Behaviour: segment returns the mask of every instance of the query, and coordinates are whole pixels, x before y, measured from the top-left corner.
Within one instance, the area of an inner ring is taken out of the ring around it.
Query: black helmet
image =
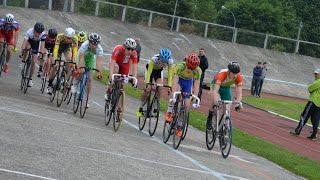
[[[228,66],[228,70],[233,73],[235,74],[240,72],[240,66],[238,62],[234,61],[233,61],[229,63]]]
[[[37,22],[34,26],[34,31],[39,32],[37,33],[42,33],[44,30],[44,26],[41,22]]]
[[[100,43],[101,41],[101,37],[96,33],[93,33],[89,34],[89,39],[88,37],[89,41],[90,42],[96,45]]]
[[[48,34],[50,38],[56,38],[56,37],[58,33],[57,33],[56,29],[49,29]]]

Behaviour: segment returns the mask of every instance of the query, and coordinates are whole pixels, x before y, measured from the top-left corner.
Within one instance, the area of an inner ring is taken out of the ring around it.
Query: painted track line
[[[41,179],[50,180],[55,180],[55,179],[42,176],[31,174],[22,172],[16,171],[5,169],[0,168],[0,171],[4,172],[17,174],[26,176],[33,177]]]

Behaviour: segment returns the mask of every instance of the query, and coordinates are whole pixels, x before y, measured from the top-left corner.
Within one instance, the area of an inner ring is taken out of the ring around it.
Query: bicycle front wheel
[[[88,81],[85,81],[82,88],[81,89],[81,93],[79,93],[83,95],[82,96],[80,103],[80,117],[83,118],[85,114],[88,107],[89,93],[90,93],[89,88]]]
[[[121,92],[120,90],[115,106],[114,111],[112,115],[113,115],[113,125],[115,133],[117,131],[118,131],[121,124],[124,111],[124,105],[125,95],[122,90]]]
[[[47,80],[49,70],[48,72],[49,69],[48,66],[49,66],[47,62],[46,62],[43,67],[43,70],[41,74],[41,88],[40,90],[43,95],[45,87]]]
[[[74,79],[75,81],[75,77],[72,75],[73,71],[73,69],[71,72],[67,73],[68,78],[67,76],[66,81],[64,89],[64,98],[63,98],[67,105],[70,103],[73,93],[72,95],[71,91],[71,87],[73,84]]]
[[[27,68],[27,63],[24,63],[23,69],[21,71],[21,83],[20,90],[24,91],[23,90],[25,87],[26,83],[26,79],[28,68],[27,70],[28,66]]]
[[[183,135],[185,130],[185,127],[187,122],[186,113],[184,109],[183,109],[179,111],[178,114],[175,126],[175,131],[173,135],[173,148],[176,149],[178,148],[180,144],[183,139]],[[183,123],[180,125],[178,125],[180,121],[181,122]]]
[[[148,106],[149,102],[148,104],[150,98],[148,97],[145,101],[142,108],[143,108],[143,116],[141,117],[139,117],[139,129],[141,132],[144,128],[146,121],[147,117],[146,117],[148,114],[150,110],[148,110]]]
[[[211,120],[212,121],[214,122],[211,123],[212,125],[211,129],[206,128],[206,145],[208,150],[212,150],[214,146],[216,139],[217,135],[216,126],[217,117],[216,116],[216,112],[213,112],[213,116]]]
[[[105,103],[105,111],[104,109],[105,117],[105,125],[108,126],[110,122],[112,115],[111,116],[112,112],[112,105],[111,100],[106,100]],[[109,97],[110,99],[110,94]]]
[[[80,80],[77,85],[76,91],[74,95],[72,96],[74,96],[73,105],[73,110],[74,114],[76,114],[78,110],[79,106],[80,95],[80,91],[82,84],[82,80]]]
[[[151,109],[150,107],[151,112],[150,110],[149,123],[149,135],[152,136],[153,136],[156,130],[158,122],[159,116],[159,111],[160,107],[159,100],[158,98],[153,98],[152,104],[150,105]]]
[[[5,64],[6,56],[5,58],[5,53],[6,49],[3,49],[1,54],[0,65],[0,76],[1,78],[1,74],[4,68]]]
[[[59,76],[59,81],[56,87],[57,88],[56,90],[57,96],[56,94],[57,98],[57,107],[60,107],[62,103],[64,95],[64,91],[66,80],[66,75],[64,71],[62,71],[61,74],[60,78]]]
[[[28,61],[27,59],[25,75],[24,84],[24,88],[23,90],[24,94],[27,92],[29,85],[31,74],[31,70],[32,62],[28,62]]]
[[[225,120],[221,127],[221,129],[219,133],[219,140],[220,148],[223,158],[227,158],[230,152],[232,143],[232,126],[230,117],[226,116]]]

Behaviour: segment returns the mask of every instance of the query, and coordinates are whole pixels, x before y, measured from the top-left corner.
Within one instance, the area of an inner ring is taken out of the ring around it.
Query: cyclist
[[[89,38],[82,44],[79,50],[76,58],[77,66],[79,67],[83,67],[83,65],[88,68],[92,69],[97,67],[98,71],[99,69],[98,75],[98,79],[102,79],[102,71],[101,67],[103,56],[103,50],[100,44],[99,44],[101,41],[101,37],[96,33],[91,33],[90,35],[89,33]],[[90,72],[89,86],[89,93],[91,89],[92,73],[92,72]],[[76,93],[76,84],[72,85],[71,90],[72,93]],[[76,72],[76,74],[81,74],[84,70],[79,68]],[[87,108],[89,107],[89,103],[87,103]]]
[[[38,53],[40,42],[44,42],[45,38],[44,26],[41,22],[37,22],[34,26],[34,27],[29,29],[26,33],[21,47],[23,59],[19,66],[21,70],[23,68],[25,60],[26,60],[27,56],[27,52],[22,50],[32,48],[32,64],[30,72],[31,74],[30,80],[28,86],[31,87],[33,86],[32,78],[34,71],[35,67],[35,63],[38,58]],[[43,53],[44,55],[44,52],[42,50],[44,49],[45,43],[41,43],[41,49],[40,47],[41,53]]]
[[[65,29],[64,33],[59,33],[56,38],[55,45],[53,51],[53,56],[54,60],[58,60],[58,54],[60,58],[63,52],[66,61],[71,61],[75,62],[76,55],[78,50],[78,39],[73,28],[69,27]],[[47,93],[51,95],[53,90],[52,83],[54,79],[56,70],[57,70],[57,66],[52,66],[49,78],[48,83]],[[66,69],[68,69],[70,64],[66,64]]]
[[[243,78],[241,74],[240,73],[240,66],[238,62],[234,61],[233,61],[228,64],[228,65],[227,69],[222,69],[217,73],[212,81],[211,87],[210,88],[210,92],[212,92],[212,88],[213,88],[213,92],[212,97],[213,97],[212,102],[210,105],[210,107],[206,125],[208,130],[212,128],[212,119],[215,108],[220,104],[218,102],[219,98],[218,93],[220,96],[221,100],[232,100],[232,93],[231,88],[230,86],[234,84],[236,85],[236,94],[235,101],[237,102],[241,102],[242,98],[242,92]],[[241,104],[236,105],[236,110],[242,110],[243,108]],[[230,113],[230,105],[228,105],[228,108]]]
[[[5,38],[8,45],[7,48],[6,64],[4,66],[4,72],[8,74],[9,70],[8,64],[10,60],[12,49],[15,51],[16,51],[16,46],[18,39],[19,35],[19,31],[20,27],[19,28],[19,23],[14,20],[14,16],[11,14],[6,14],[4,18],[2,19],[0,19],[0,43],[3,43]],[[0,52],[2,52],[2,44],[0,47]]]
[[[146,72],[145,80],[145,84],[149,83],[153,81],[159,84],[163,84],[163,69],[168,66],[168,86],[172,86],[173,66],[173,61],[171,58],[171,52],[169,49],[163,48],[164,49],[160,49],[159,54],[154,55],[147,65],[146,64],[145,74]],[[138,117],[142,116],[143,109],[142,108],[145,101],[147,97],[148,93],[150,93],[150,90],[147,85],[144,89],[144,93],[141,96],[141,101],[136,113]],[[160,94],[161,88],[159,88],[157,93],[158,93],[160,99]],[[169,91],[170,93],[170,88]]]
[[[116,45],[114,49],[111,57],[111,61],[109,67],[109,83],[107,87],[107,92],[110,92],[112,87],[111,82],[112,76],[114,72],[114,67],[116,63],[119,67],[118,72],[120,74],[128,75],[130,70],[130,66],[132,66],[133,71],[133,75],[136,79],[137,77],[137,52],[135,51],[136,45],[136,44],[135,40],[131,38],[127,38],[124,42],[123,45]]]
[[[200,81],[201,73],[201,68],[199,67],[200,61],[199,56],[195,53],[191,53],[185,57],[185,61],[178,63],[175,68],[175,74],[173,78],[172,88],[172,92],[173,92],[177,91],[178,87],[176,86],[179,84],[181,88],[182,95],[187,94],[198,94]],[[171,122],[173,118],[172,115],[172,111],[174,103],[175,102],[171,99],[170,99],[168,108],[166,114],[165,120],[168,122]],[[178,121],[178,130],[176,135],[178,136],[182,136],[182,131],[181,127],[183,122]],[[190,96],[186,96],[185,104],[187,112],[188,112],[190,105]],[[193,92],[192,90],[192,85],[194,88]]]
[[[78,43],[78,50],[81,46],[88,38],[85,32],[84,31],[80,31],[77,33]]]
[[[47,54],[43,54],[42,58],[44,59],[42,60],[46,60],[47,58],[51,58],[53,51],[56,39],[58,33],[57,33],[56,29],[49,29],[47,33],[46,34],[44,42],[45,42],[44,50],[41,51],[44,52],[49,53]],[[39,66],[38,77],[41,77],[42,69],[44,61],[40,61]]]

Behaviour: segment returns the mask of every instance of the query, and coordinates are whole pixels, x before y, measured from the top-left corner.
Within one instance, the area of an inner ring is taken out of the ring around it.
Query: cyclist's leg
[[[173,118],[172,116],[172,112],[174,104],[174,102],[169,101],[168,106],[168,108],[166,112],[165,119],[167,122],[171,122]],[[177,86],[181,86],[177,83],[179,82],[181,78],[179,76],[175,75],[174,75],[172,83],[173,87],[172,85],[172,92],[178,91],[177,90]]]
[[[214,106],[215,105],[213,100],[213,96],[211,96],[211,99],[210,106],[207,119],[206,126],[208,130],[211,130],[212,126],[212,119],[217,117],[213,116],[217,114],[216,110],[217,111],[216,107],[215,109]],[[211,89],[214,89],[215,85],[215,80],[212,80],[211,85]],[[221,96],[220,94],[220,90],[218,94]]]
[[[64,52],[64,54],[66,61],[71,61],[72,59],[72,53],[70,48],[67,48]],[[66,69],[69,69],[70,68],[70,64],[68,63],[65,65]]]
[[[11,55],[14,43],[14,38],[12,33],[12,35],[8,34],[10,35],[6,35],[6,37],[5,37],[7,42],[7,46],[8,44],[7,49],[6,64],[8,64],[10,60]]]
[[[157,84],[163,84],[163,70],[159,71],[158,70],[156,77],[155,75],[155,80]],[[160,100],[161,94],[161,89],[163,88],[159,87],[157,93]]]
[[[96,67],[96,61],[94,56],[89,54],[87,55],[85,55],[84,59],[85,67],[92,69],[95,69]],[[89,92],[91,92],[92,84],[93,77],[93,73],[94,72],[90,71],[89,76],[89,80],[87,88],[88,88]],[[89,107],[89,101],[87,104],[87,107]]]

